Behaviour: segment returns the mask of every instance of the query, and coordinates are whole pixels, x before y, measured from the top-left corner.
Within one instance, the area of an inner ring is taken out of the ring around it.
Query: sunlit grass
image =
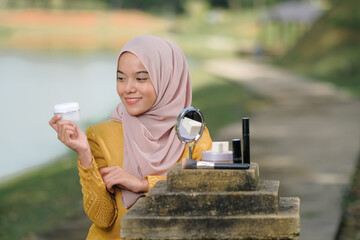
[[[77,159],[72,153],[60,161],[43,168],[14,179],[8,182],[3,183],[0,187],[0,239],[4,240],[23,239],[27,239],[35,235],[44,231],[49,230],[62,223],[64,219],[73,217],[83,213],[82,196],[77,167]]]
[[[173,29],[177,41],[181,46],[185,53],[193,57],[200,59],[205,59],[217,57],[233,57],[237,56],[238,52],[243,49],[252,49],[257,42],[260,28],[256,23],[259,16],[260,11],[230,11],[215,10],[211,11],[206,11],[201,14],[205,15],[199,19],[195,16],[182,15],[177,18],[174,24]]]
[[[359,11],[359,1],[355,0],[347,0],[345,1],[338,1],[335,8],[333,8],[311,27],[305,35],[295,46],[295,47],[284,56],[277,60],[277,63],[286,68],[291,69],[300,73],[322,81],[331,82],[340,87],[349,90],[356,97],[360,97],[360,46],[359,42],[360,24],[360,15],[355,13]]]
[[[360,73],[359,69],[360,65],[360,57],[358,53],[360,51],[360,47],[354,44],[353,46],[347,45],[328,50],[319,55],[315,55],[312,57],[302,58],[290,55],[278,62],[276,62],[284,67],[287,67],[299,73],[321,81],[331,82],[340,87],[347,90],[357,97],[360,97]]]
[[[359,239],[360,230],[360,220],[359,222],[360,216],[360,154],[357,161],[357,166],[355,172],[353,176],[351,186],[347,190],[344,195],[343,200],[343,213],[340,226],[339,225],[338,235],[336,240],[348,240]]]

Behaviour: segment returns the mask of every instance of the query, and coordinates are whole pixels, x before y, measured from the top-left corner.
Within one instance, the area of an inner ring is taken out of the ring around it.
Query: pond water
[[[108,119],[112,111],[119,102],[119,98],[116,91],[116,66],[117,54],[98,53],[83,55],[49,54],[40,54],[17,52],[0,52],[0,107],[1,111],[0,118],[0,143],[2,156],[0,160],[0,181],[9,178],[54,160],[69,150],[57,138],[56,132],[49,126],[48,122],[53,115],[53,105],[64,102],[74,101],[79,102],[81,110],[81,120],[80,127],[83,131],[91,124]]]

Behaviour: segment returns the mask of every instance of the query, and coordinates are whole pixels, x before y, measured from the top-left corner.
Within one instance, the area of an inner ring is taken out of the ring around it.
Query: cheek
[[[121,95],[123,92],[123,88],[121,84],[117,83],[116,86],[117,92],[120,97],[121,97]]]
[[[156,99],[156,93],[154,87],[151,85],[149,85],[146,89],[146,95],[148,99],[151,103],[152,106],[155,103]]]
[[[154,90],[152,94],[152,100],[153,98],[152,106],[156,101],[157,97],[155,92]]]

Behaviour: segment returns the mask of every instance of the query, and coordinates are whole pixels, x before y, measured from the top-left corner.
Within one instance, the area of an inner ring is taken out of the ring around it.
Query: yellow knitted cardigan
[[[111,121],[107,121],[91,126],[87,129],[86,133],[90,146],[93,158],[91,167],[87,169],[78,164],[79,173],[83,196],[84,210],[93,223],[89,231],[87,238],[89,240],[99,240],[120,239],[120,228],[121,218],[127,211],[123,205],[121,199],[122,193],[120,189],[115,188],[115,194],[110,194],[107,190],[104,182],[99,172],[99,168],[115,166],[123,167],[123,132],[122,123]],[[193,159],[197,160],[201,160],[201,152],[211,149],[212,143],[208,130],[206,128],[204,134],[201,140],[193,149]],[[166,176],[147,176],[149,183],[149,190],[153,187],[157,181],[166,179]],[[185,148],[183,153],[178,162],[185,157],[188,157],[188,148]]]

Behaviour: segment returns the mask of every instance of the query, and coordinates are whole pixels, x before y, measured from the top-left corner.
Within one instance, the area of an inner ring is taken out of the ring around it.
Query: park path
[[[205,63],[204,68],[213,74],[238,82],[251,91],[272,100],[272,105],[254,113],[250,116],[251,159],[259,164],[261,179],[280,180],[280,196],[299,196],[301,201],[301,231],[300,240],[330,240],[335,238],[337,230],[341,217],[341,202],[344,191],[349,184],[356,165],[356,161],[360,150],[360,101],[353,99],[348,95],[330,84],[315,82],[278,68],[251,60],[241,59],[233,60],[210,60]],[[241,137],[241,118],[239,121],[224,128],[214,140],[229,140]]]

